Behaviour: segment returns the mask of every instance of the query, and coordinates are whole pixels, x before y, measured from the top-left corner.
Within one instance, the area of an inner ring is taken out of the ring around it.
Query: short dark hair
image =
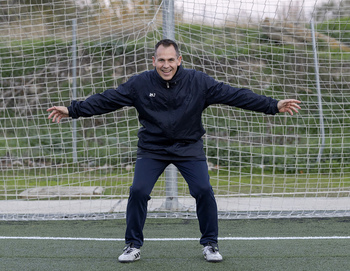
[[[156,53],[159,46],[162,45],[165,47],[173,46],[176,52],[177,57],[181,56],[180,55],[179,49],[177,43],[170,39],[162,39],[164,40],[160,40],[155,46],[155,49],[154,56],[156,56]]]

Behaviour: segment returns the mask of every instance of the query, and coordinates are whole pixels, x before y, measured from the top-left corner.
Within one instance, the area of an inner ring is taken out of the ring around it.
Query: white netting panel
[[[209,107],[203,114],[203,122],[207,132],[204,139],[212,183],[222,217],[264,217],[349,215],[350,176],[349,167],[350,158],[349,83],[350,32],[349,1],[281,1],[203,0],[199,1],[176,0],[174,33],[182,54],[184,67],[204,71],[218,80],[237,87],[247,87],[258,93],[279,99],[296,98],[303,101],[301,114],[269,116],[219,105]],[[72,40],[77,39],[77,99],[84,99],[92,94],[116,87],[133,75],[153,68],[151,59],[155,43],[163,37],[163,1],[85,1],[56,0],[54,1],[19,1],[0,1],[0,8],[3,19],[0,23],[0,168],[0,213],[3,219],[35,217],[46,218],[71,216],[79,218],[123,216],[136,157],[137,132],[140,126],[137,120],[137,112],[132,108],[125,108],[109,114],[76,121],[76,153],[73,144],[73,122],[67,119],[58,125],[47,120],[47,108],[53,105],[69,105],[72,99],[73,73]],[[178,201],[182,204],[181,215],[192,216],[195,206],[184,180],[178,176]],[[154,212],[163,211],[166,176],[162,175],[152,193],[149,210]],[[320,89],[317,89],[315,53],[318,59]],[[72,21],[77,20],[77,36],[73,36]],[[178,212],[165,212],[170,216],[178,216]],[[316,39],[316,49],[312,45],[312,36]],[[315,33],[311,27],[312,18],[315,26]]]

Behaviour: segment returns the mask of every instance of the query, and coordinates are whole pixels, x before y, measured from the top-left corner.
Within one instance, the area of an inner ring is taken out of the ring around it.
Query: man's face
[[[168,81],[172,79],[181,63],[182,58],[181,56],[177,57],[175,49],[173,46],[164,47],[163,45],[160,45],[156,51],[156,55],[152,57],[153,63],[153,65],[156,69],[158,73],[164,80]]]

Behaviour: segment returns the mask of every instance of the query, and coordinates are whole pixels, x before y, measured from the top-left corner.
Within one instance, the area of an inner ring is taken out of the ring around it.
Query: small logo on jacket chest
[[[156,95],[156,93],[149,93],[149,97],[155,97]]]

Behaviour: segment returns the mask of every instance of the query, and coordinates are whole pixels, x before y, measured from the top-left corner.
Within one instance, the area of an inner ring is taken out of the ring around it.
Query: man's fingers
[[[295,114],[292,112],[294,111],[296,113],[300,112],[297,110],[302,108],[297,104],[301,103],[301,101],[297,100],[289,99],[291,100],[285,100],[282,104],[280,110],[280,112],[287,112],[291,115]]]
[[[51,119],[52,117],[52,121],[55,122],[59,123],[61,119],[69,116],[68,111],[66,107],[56,106],[50,108],[49,109],[48,107],[47,112],[51,112],[48,117],[48,119]]]
[[[55,118],[56,122],[59,123],[61,118],[59,115],[56,115]]]
[[[58,121],[57,122],[58,124],[61,118],[62,120],[62,116],[60,112],[56,110],[54,110],[48,117],[48,119],[51,119],[52,117],[52,122]]]
[[[53,115],[52,122],[56,122],[55,121],[57,117],[56,113],[53,112]]]
[[[294,103],[293,102],[293,106],[299,109],[301,109],[301,108],[298,104]]]
[[[52,111],[48,117],[48,119],[49,119],[53,118],[53,122],[56,118],[58,113],[57,111],[53,111],[53,113]]]
[[[302,102],[300,100],[292,99],[287,99],[286,102],[291,103],[298,104]]]
[[[292,107],[291,105],[291,109],[295,111],[297,113],[298,113],[298,109],[301,109],[299,106],[295,104],[294,106],[294,103]]]
[[[48,117],[48,119],[51,119],[56,113],[54,110],[53,113],[52,111]]]

